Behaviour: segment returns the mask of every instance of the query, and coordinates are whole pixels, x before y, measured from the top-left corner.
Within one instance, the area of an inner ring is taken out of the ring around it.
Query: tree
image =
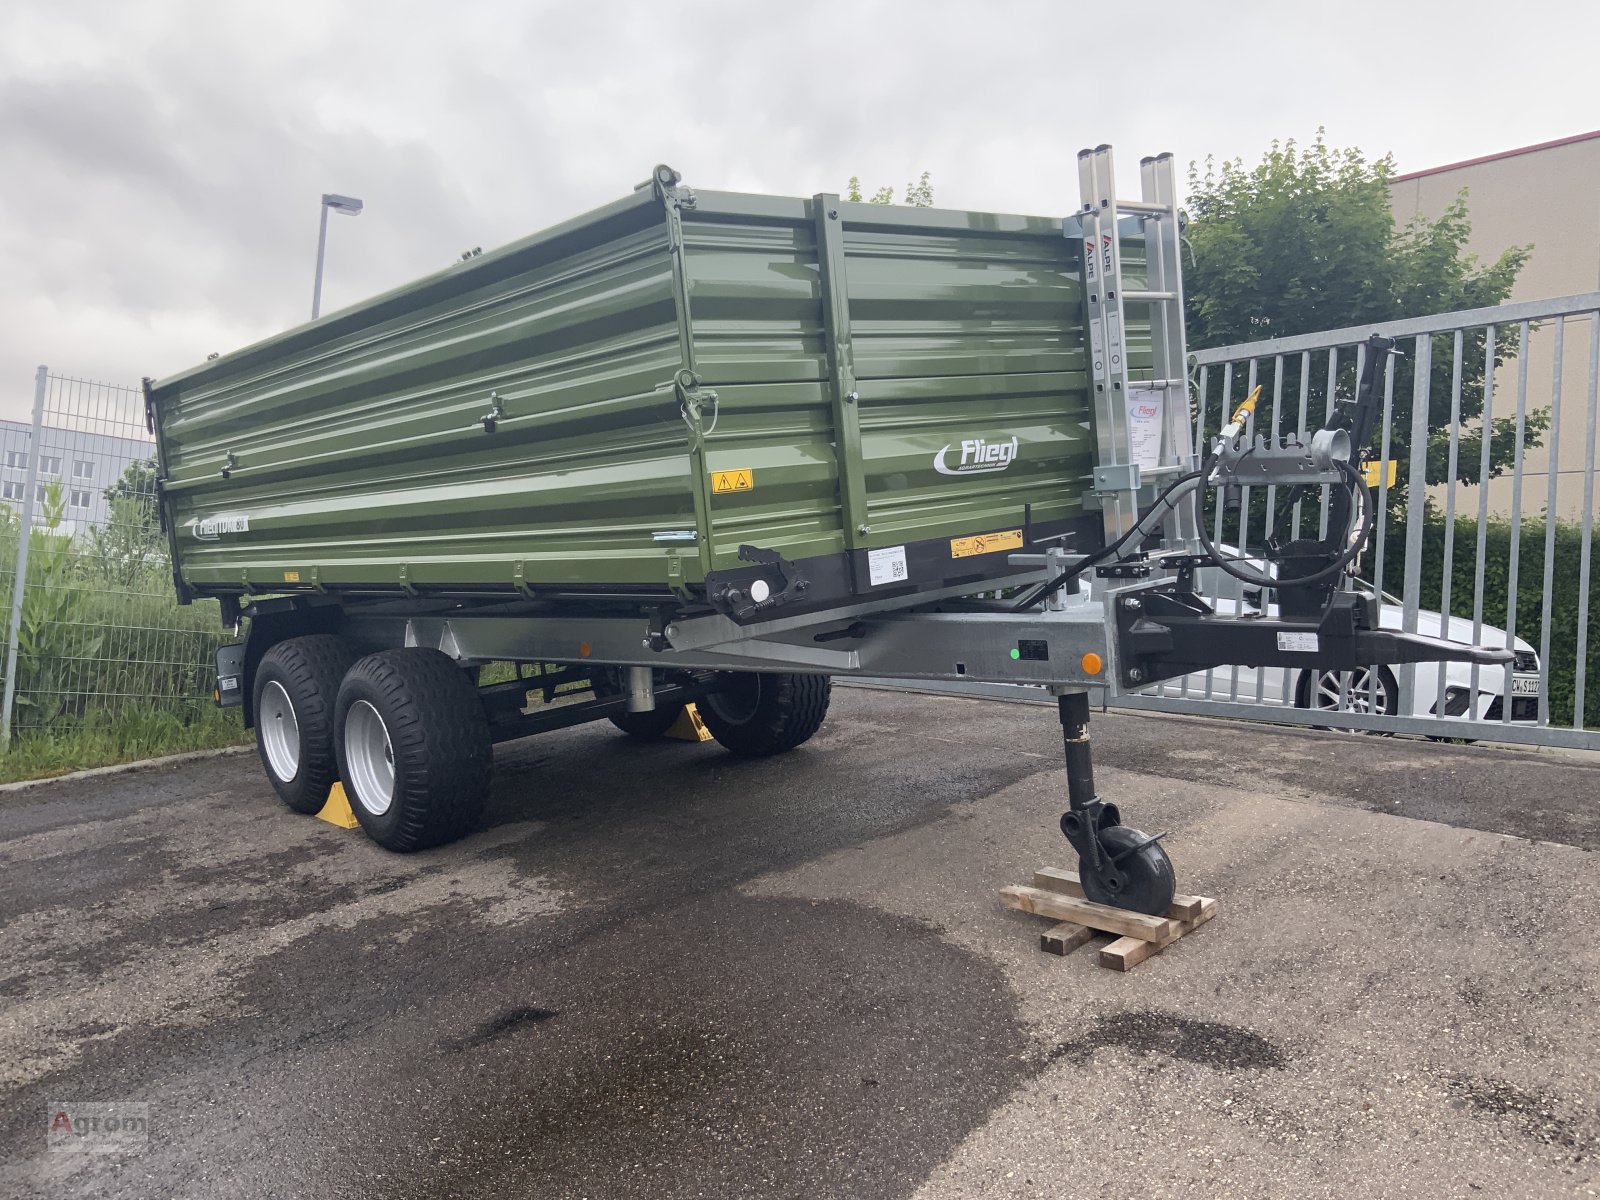
[[[1275,141],[1258,165],[1206,159],[1204,173],[1190,164],[1187,241],[1193,255],[1184,261],[1189,346],[1214,347],[1455,310],[1503,303],[1532,247],[1510,247],[1488,264],[1464,252],[1470,229],[1464,191],[1438,220],[1417,219],[1399,228],[1390,206],[1391,156],[1370,161],[1357,149],[1332,149],[1320,131],[1310,146]],[[1486,347],[1482,330],[1464,338],[1457,479],[1474,484],[1479,478]],[[1430,384],[1428,482],[1444,482],[1448,466],[1454,350],[1448,339],[1435,339]],[[1403,343],[1395,371],[1390,457],[1401,461],[1400,486],[1390,491],[1392,503],[1403,503],[1409,444],[1413,360],[1411,343]],[[1508,467],[1515,453],[1514,419],[1497,403],[1491,445],[1490,477]],[[1297,417],[1301,362],[1295,354],[1284,363],[1285,429]],[[1271,358],[1259,364],[1264,397],[1256,418],[1258,430],[1270,428],[1273,379]],[[1320,416],[1325,398],[1326,354],[1311,365],[1312,416]],[[1344,354],[1335,392],[1349,399],[1354,389],[1354,354]],[[1516,354],[1515,330],[1501,329],[1495,347],[1495,366]],[[1548,410],[1527,414],[1528,445],[1536,445],[1548,423]]]
[[[930,179],[930,172],[924,171],[917,182],[906,184],[904,204],[912,207],[927,208],[933,206],[933,189]],[[885,205],[895,203],[893,186],[886,186],[877,190],[865,202]],[[863,201],[863,189],[859,176],[851,176],[848,182],[845,199],[855,202]]]
[[[106,519],[88,531],[88,552],[111,584],[120,587],[129,587],[163,562],[165,551],[156,496],[157,467],[153,458],[129,463],[118,480],[103,490],[107,505]]]

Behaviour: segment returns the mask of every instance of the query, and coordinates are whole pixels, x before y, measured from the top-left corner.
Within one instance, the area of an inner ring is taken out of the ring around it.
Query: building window
[[[0,497],[6,500],[21,502],[24,496],[25,484],[20,481],[7,481],[0,485]]]
[[[95,463],[90,460],[74,460],[73,469],[73,477],[78,480],[92,480],[95,476]]]
[[[86,509],[90,506],[91,494],[89,489],[75,489],[70,490],[69,499],[69,506],[78,509]]]
[[[25,469],[27,465],[27,456],[26,452],[20,451],[7,451],[5,458],[5,465],[7,468],[20,469]]]
[[[60,456],[41,455],[39,462],[39,469],[42,474],[53,476],[60,476],[62,461]]]
[[[36,503],[43,504],[47,502],[47,486],[42,484],[37,484],[35,494]]]

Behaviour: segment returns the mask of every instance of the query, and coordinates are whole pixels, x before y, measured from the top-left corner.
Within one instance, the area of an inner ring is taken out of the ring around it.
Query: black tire
[[[672,705],[668,704],[643,713],[622,712],[613,714],[608,718],[615,727],[632,738],[639,740],[656,740],[662,738],[684,712],[685,704]],[[599,699],[614,699],[625,694],[624,670],[612,668],[601,668],[592,673],[591,680],[595,696]],[[661,671],[653,674],[653,685],[659,689],[663,682]]]
[[[1322,709],[1333,712],[1345,711],[1386,716],[1396,715],[1399,710],[1398,682],[1390,669],[1381,665],[1372,670],[1376,678],[1376,705],[1372,706],[1368,700],[1367,669],[1351,672],[1303,672],[1296,688],[1296,706],[1305,709]],[[1337,708],[1337,693],[1340,675],[1348,677],[1346,691],[1350,706],[1346,708]],[[1350,733],[1365,733],[1372,736],[1393,736],[1385,731],[1340,729],[1336,727],[1317,726],[1318,729]]]
[[[1145,834],[1129,827],[1117,825],[1102,828],[1098,836],[1102,853],[1119,859],[1117,865],[1126,879],[1123,888],[1116,892],[1106,891],[1091,872],[1083,871],[1082,876],[1085,898],[1097,903],[1163,917],[1171,906],[1175,892],[1175,874],[1170,860],[1159,843],[1149,843]]]
[[[740,672],[719,675],[719,690],[707,695],[696,705],[706,725],[716,740],[733,754],[748,757],[760,757],[785,752],[805,743],[819,728],[827,715],[831,694],[831,677],[817,675]]]
[[[614,726],[632,738],[639,740],[657,740],[663,737],[683,713],[685,706],[680,704],[660,706],[653,710],[639,713],[626,712],[613,714],[609,719]]]
[[[365,832],[384,849],[404,853],[444,844],[468,834],[479,822],[488,794],[493,750],[487,715],[468,674],[444,653],[424,647],[388,650],[360,659],[348,672],[338,694],[335,739],[340,772],[355,815]],[[388,762],[388,795],[383,795],[383,763]]]
[[[338,775],[334,743],[335,705],[342,678],[357,656],[347,642],[335,635],[317,634],[288,639],[270,647],[256,668],[252,700],[258,752],[266,774],[283,803],[296,812],[313,815],[321,810]],[[285,760],[284,751],[292,744],[292,762]]]

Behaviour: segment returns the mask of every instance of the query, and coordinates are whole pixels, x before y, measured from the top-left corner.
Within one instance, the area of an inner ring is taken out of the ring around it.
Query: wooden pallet
[[[1055,868],[1043,868],[1035,872],[1033,886],[1011,886],[1000,889],[1000,899],[1006,906],[1050,918],[1058,922],[1040,936],[1040,950],[1063,956],[1092,939],[1098,931],[1117,935],[1099,950],[1100,966],[1126,972],[1216,916],[1217,902],[1213,898],[1177,895],[1163,918],[1087,901],[1077,872]]]

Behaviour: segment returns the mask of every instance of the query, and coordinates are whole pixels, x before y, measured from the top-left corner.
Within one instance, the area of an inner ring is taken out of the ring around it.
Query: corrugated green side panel
[[[870,547],[1021,527],[1028,507],[1036,524],[1080,515],[1091,453],[1081,282],[1077,246],[1049,219],[841,204],[843,266],[867,503],[857,544]],[[815,206],[812,202],[704,193],[684,221],[696,370],[721,395],[719,422],[707,442],[707,469],[752,471],[753,489],[713,496],[714,565],[731,565],[739,543],[751,542],[798,558],[845,549],[847,534],[839,487],[838,440],[832,415]],[[982,448],[994,446],[1009,462],[981,462]]]
[[[814,224],[809,200],[700,193],[696,207],[683,216],[696,373],[720,396],[717,423],[706,439],[706,470],[751,472],[752,489],[712,495],[713,566],[733,567],[741,543],[776,550],[792,560],[842,551],[837,463],[829,395],[825,387],[826,350]]]
[[[1079,516],[1092,453],[1081,279],[1076,249],[1053,220],[966,213],[959,229],[915,224],[916,210],[900,210],[884,217],[853,205],[844,208],[847,279],[873,545],[1021,527],[1028,507],[1035,524]],[[982,459],[996,447],[1005,463]]]
[[[695,528],[683,424],[670,382],[681,363],[667,239],[659,200],[647,193],[157,386],[183,573],[190,584],[271,587],[275,584],[507,587],[523,583],[666,584],[666,550],[652,538],[658,530]],[[209,539],[196,538],[195,522],[222,516],[222,530]],[[481,420],[492,408],[497,395],[503,412],[489,433]],[[249,529],[230,533],[229,515],[247,516]]]

